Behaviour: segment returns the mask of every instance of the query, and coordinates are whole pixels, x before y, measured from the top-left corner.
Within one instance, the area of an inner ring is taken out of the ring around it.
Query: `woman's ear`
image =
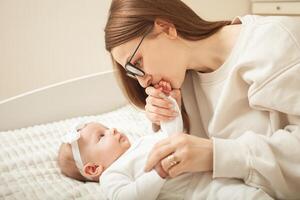
[[[178,38],[177,37],[177,31],[175,25],[160,18],[156,18],[154,22],[154,33],[162,33],[162,32],[166,34],[169,38],[174,39]]]
[[[83,170],[83,175],[87,177],[92,179],[96,179],[99,178],[99,177],[102,173],[104,171],[104,167],[101,165],[100,165],[93,163],[88,163],[84,165]]]

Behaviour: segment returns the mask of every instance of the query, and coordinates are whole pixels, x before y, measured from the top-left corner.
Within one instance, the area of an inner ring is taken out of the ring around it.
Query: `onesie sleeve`
[[[106,197],[110,200],[141,200],[139,199],[148,200],[155,200],[158,196],[161,188],[166,180],[160,177],[155,170],[143,174],[139,177],[135,179],[130,175],[129,171],[113,169],[106,172],[108,173],[103,173],[100,178],[100,186],[102,190]]]

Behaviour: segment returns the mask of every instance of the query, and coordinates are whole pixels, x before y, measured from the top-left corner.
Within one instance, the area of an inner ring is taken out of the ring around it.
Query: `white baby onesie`
[[[164,199],[183,199],[186,191],[188,187],[187,187],[192,175],[190,174],[183,175],[169,180],[161,178],[154,169],[146,174],[144,170],[148,155],[155,144],[166,137],[170,134],[178,133],[183,131],[183,124],[180,109],[173,97],[166,97],[172,101],[175,109],[179,114],[175,119],[169,122],[161,123],[161,127],[162,131],[146,136],[140,138],[120,157],[107,169],[103,173],[100,178],[100,185],[102,190],[108,199],[137,200],[141,199],[145,200]]]
[[[178,112],[178,114],[175,119],[174,119],[170,121],[165,122],[161,122],[161,130],[169,135],[176,133],[179,133],[183,131],[183,121],[181,113],[181,108],[180,110],[179,106],[174,98],[170,96],[166,97],[173,103],[173,109]]]
[[[233,179],[221,180],[212,180],[212,175],[209,173],[186,173],[171,179],[162,179],[155,170],[145,173],[144,169],[147,158],[154,145],[161,140],[168,137],[171,134],[178,133],[183,131],[183,124],[181,114],[180,114],[171,122],[161,123],[161,127],[162,131],[149,135],[140,138],[132,144],[130,148],[108,168],[103,173],[100,177],[100,187],[107,199],[112,200],[153,200],[157,199],[170,200],[180,200],[185,199],[189,200],[198,199],[223,199],[226,197],[233,199],[271,199],[260,190],[257,190]],[[168,97],[174,104],[176,110],[180,113],[180,109],[176,102],[173,98]]]

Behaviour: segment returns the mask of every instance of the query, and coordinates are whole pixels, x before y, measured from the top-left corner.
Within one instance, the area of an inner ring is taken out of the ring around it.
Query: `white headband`
[[[80,152],[77,140],[80,138],[80,133],[79,131],[87,124],[85,123],[81,123],[77,125],[69,132],[62,138],[63,142],[71,145],[72,152],[76,167],[77,167],[80,173],[80,174],[84,176],[83,173],[83,163],[80,154]]]

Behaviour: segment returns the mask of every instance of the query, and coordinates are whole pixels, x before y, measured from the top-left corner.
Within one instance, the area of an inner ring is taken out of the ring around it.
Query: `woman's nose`
[[[151,85],[152,77],[151,75],[144,75],[143,77],[139,77],[139,76],[136,77],[140,85],[144,88],[149,87],[147,86]]]

